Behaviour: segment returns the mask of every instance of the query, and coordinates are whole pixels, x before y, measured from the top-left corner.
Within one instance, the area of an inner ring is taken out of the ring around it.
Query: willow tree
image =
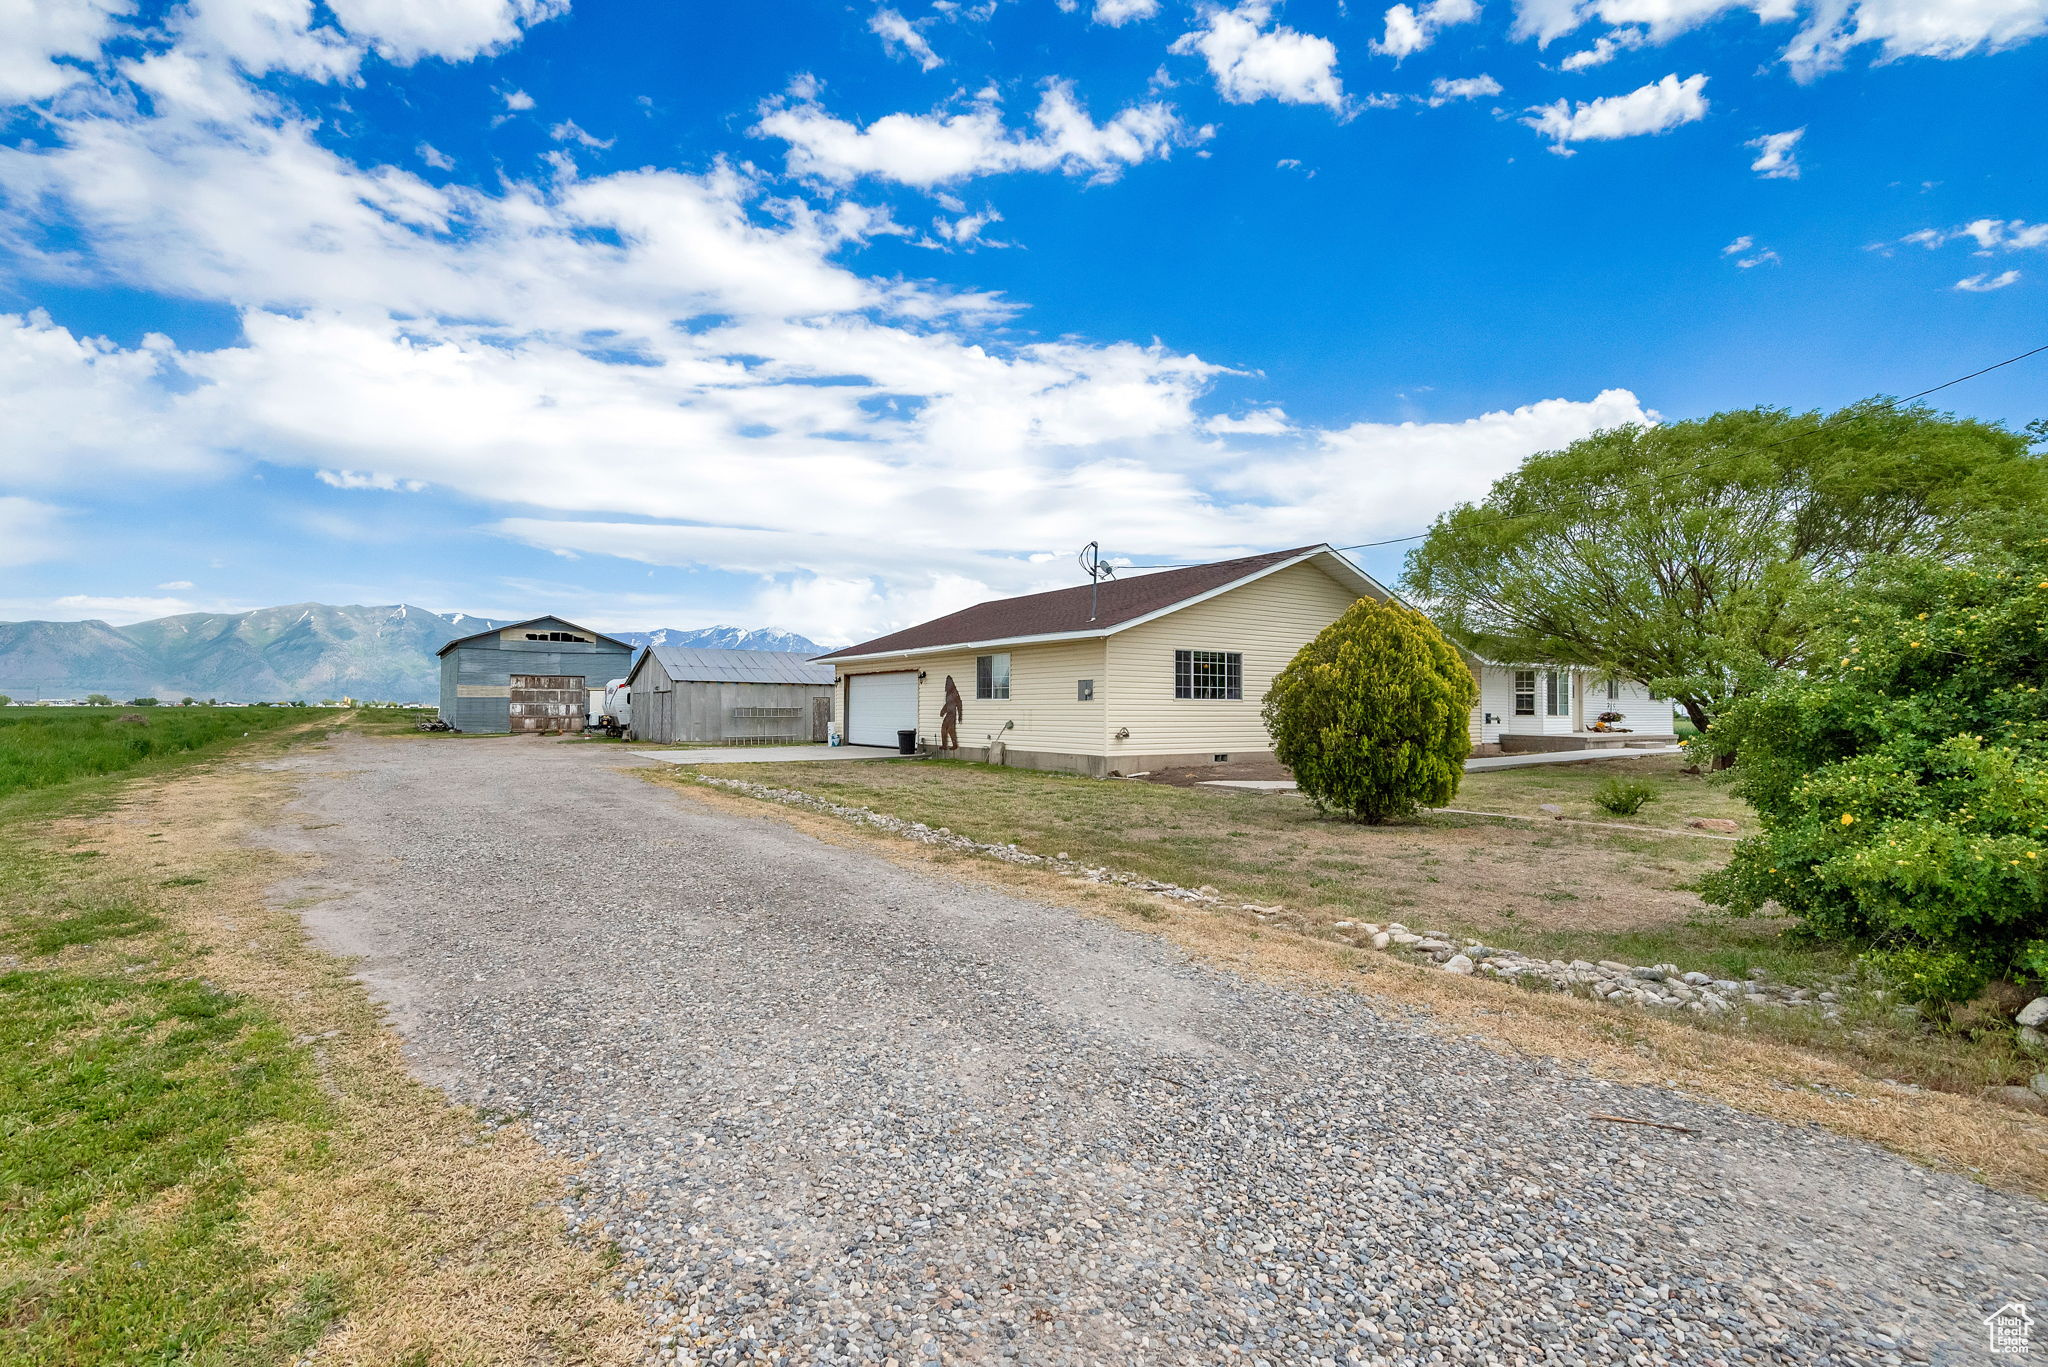
[[[2007,538],[2048,516],[2048,462],[2030,450],[2029,438],[2000,425],[1872,400],[1827,415],[1754,408],[1659,426],[1630,425],[1596,433],[1562,450],[1534,455],[1475,504],[1460,505],[1441,517],[1409,561],[1404,585],[1460,643],[1491,660],[1575,663],[1641,681],[1677,700],[1702,730],[1722,704],[1760,679],[1804,664],[1812,635],[1813,586],[1846,581],[1874,557],[1904,554],[1948,557],[1968,546]]]
[[[1290,768],[1301,791],[1325,811],[1335,809],[1364,822],[1378,823],[1425,805],[1442,805],[1454,797],[1470,747],[1469,714],[1477,699],[1477,682],[1457,650],[1425,615],[1403,605],[1364,598],[1307,644],[1275,678],[1264,701],[1264,716],[1279,761]]]

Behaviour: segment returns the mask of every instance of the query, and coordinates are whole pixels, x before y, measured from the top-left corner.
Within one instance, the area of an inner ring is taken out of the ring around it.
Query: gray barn
[[[634,647],[556,617],[541,617],[452,640],[440,649],[440,717],[464,732],[545,731],[583,730],[587,712],[587,692],[625,674],[631,665]]]
[[[832,666],[813,664],[804,653],[706,649],[654,646],[642,656],[629,679],[631,728],[634,738],[648,742],[704,741],[731,744],[791,743],[826,739],[834,681]]]

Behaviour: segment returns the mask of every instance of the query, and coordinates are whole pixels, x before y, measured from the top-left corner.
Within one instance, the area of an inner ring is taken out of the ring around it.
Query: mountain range
[[[173,699],[183,696],[247,702],[354,698],[402,701],[428,701],[438,696],[437,650],[449,640],[511,623],[462,613],[439,614],[409,605],[371,606],[304,603],[243,612],[183,614],[117,627],[101,620],[0,622],[0,690],[19,701],[102,692],[122,699],[151,695]],[[803,636],[767,629],[716,627],[605,633],[630,644],[818,652],[824,649]]]

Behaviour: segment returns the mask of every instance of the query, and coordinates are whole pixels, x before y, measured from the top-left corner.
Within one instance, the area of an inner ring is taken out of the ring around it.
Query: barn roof
[[[856,660],[951,647],[993,645],[1105,635],[1156,617],[1298,563],[1314,561],[1361,593],[1387,597],[1387,591],[1327,545],[1317,545],[1103,581],[1094,591],[1089,584],[988,602],[818,657],[821,661]]]
[[[547,615],[521,621],[505,623],[452,639],[438,649],[437,655],[444,655],[450,650],[469,641],[498,636],[505,631],[534,626],[544,623],[551,623],[560,628],[587,634],[597,641],[608,643],[629,650],[633,648],[630,643],[619,640],[553,615]]]
[[[657,660],[670,678],[678,682],[715,682],[828,685],[835,681],[832,666],[812,663],[807,652],[786,652],[663,646],[650,647],[647,654]]]

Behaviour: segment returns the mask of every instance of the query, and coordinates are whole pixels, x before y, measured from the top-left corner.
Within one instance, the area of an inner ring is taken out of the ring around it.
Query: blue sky
[[[135,618],[290,601],[395,602],[516,617],[551,610],[600,627],[779,625],[839,643],[994,595],[1072,583],[1071,553],[1089,539],[1139,563],[1404,536],[1534,452],[1609,425],[1760,403],[1806,409],[1919,389],[2046,342],[2048,0],[1428,0],[1418,5],[1131,0],[603,5],[552,0],[214,0],[178,6],[32,0],[0,42],[0,617]],[[1945,392],[1947,406],[2017,425],[2048,413],[2047,356]],[[1401,547],[1359,557],[1391,578]]]

